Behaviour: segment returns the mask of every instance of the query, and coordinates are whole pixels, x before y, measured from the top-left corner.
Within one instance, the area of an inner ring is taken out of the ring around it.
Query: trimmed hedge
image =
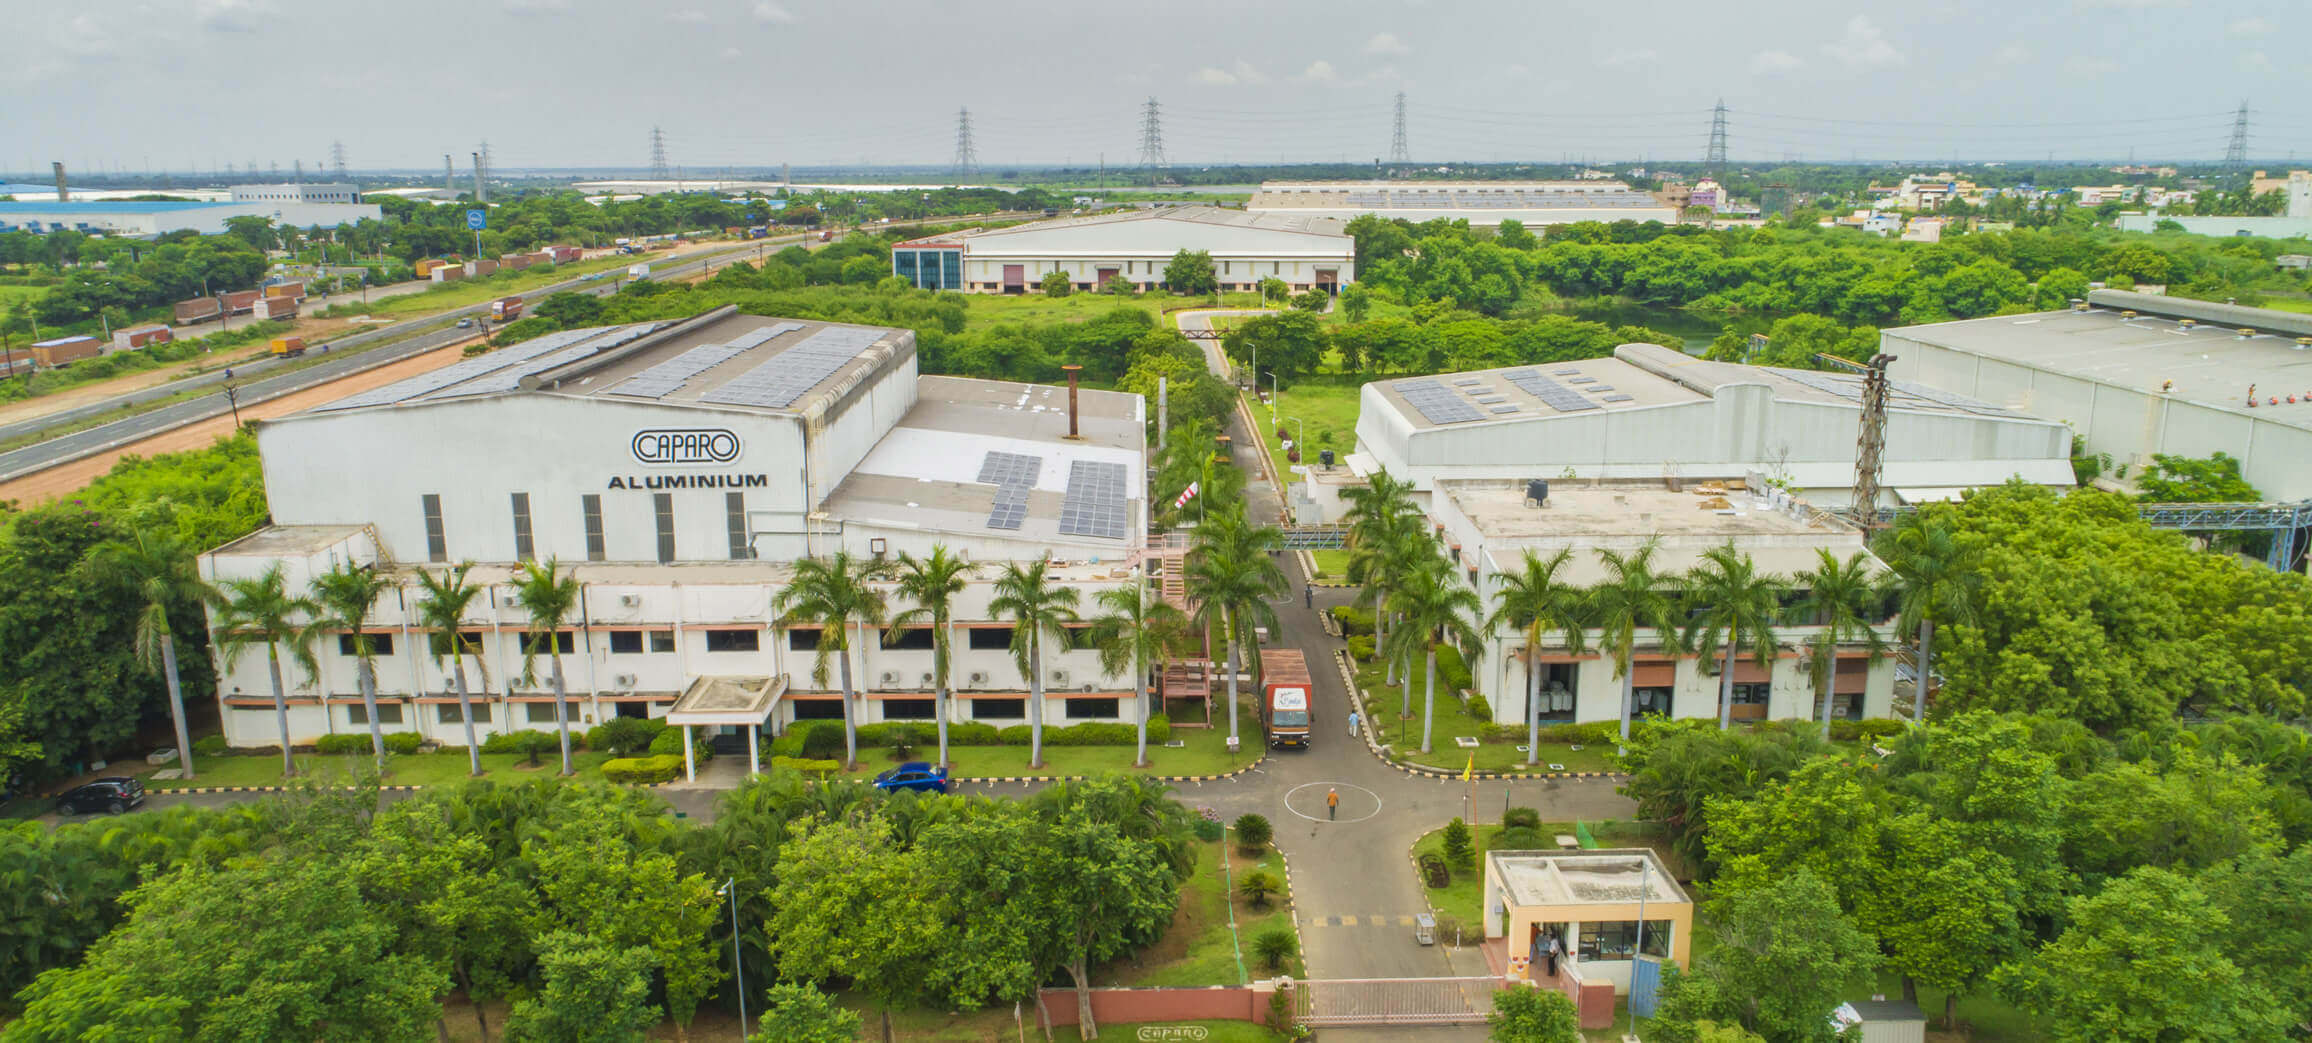
[[[774,770],[784,769],[797,771],[802,774],[825,778],[840,768],[840,762],[836,760],[824,760],[779,756],[772,758],[771,765]]]
[[[538,741],[527,737],[536,736],[543,738],[543,749],[559,749],[559,737],[555,731],[528,729],[491,735],[483,741],[482,752],[491,753],[524,754],[530,752],[530,742]]]
[[[1351,605],[1332,606],[1328,611],[1340,626],[1345,636],[1371,635],[1374,631],[1374,614]]]
[[[416,732],[394,732],[383,735],[384,745],[389,753],[400,755],[413,755],[419,752],[426,739]]]
[[[615,717],[584,732],[584,743],[587,749],[612,753],[615,757],[634,757],[646,751],[656,753],[651,747],[658,735],[668,727],[661,719]]]
[[[1540,729],[1541,740],[1545,742],[1590,745],[1616,744],[1619,740],[1619,721],[1600,721],[1577,724],[1545,724]]]
[[[1468,696],[1466,704],[1466,713],[1481,722],[1490,723],[1493,718],[1493,711],[1485,697],[1479,694],[1472,693]]]
[[[639,758],[617,758],[605,762],[601,768],[606,781],[619,783],[652,785],[670,781],[682,773],[685,764],[680,756],[653,755]]]
[[[351,754],[370,751],[371,747],[369,736],[365,733],[355,734],[331,734],[318,737],[314,745],[317,753],[325,755],[338,755]]]
[[[652,756],[672,756],[679,762],[683,754],[682,735],[681,728],[664,727],[649,741],[648,750]],[[712,744],[702,740],[693,742],[693,755],[697,763],[704,764],[715,756]]]
[[[194,754],[198,757],[211,758],[229,755],[232,751],[228,741],[220,734],[211,734],[195,739],[192,744]]]
[[[1358,661],[1372,661],[1376,652],[1374,640],[1370,635],[1351,636],[1347,640],[1347,649],[1352,659]]]
[[[1471,672],[1459,650],[1449,644],[1438,644],[1436,648],[1438,682],[1447,692],[1474,688]]]

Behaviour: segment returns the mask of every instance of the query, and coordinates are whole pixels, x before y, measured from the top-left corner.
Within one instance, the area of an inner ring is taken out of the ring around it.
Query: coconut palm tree
[[[262,645],[266,652],[282,750],[284,778],[295,775],[281,663],[284,648],[293,662],[302,667],[309,681],[317,677],[319,670],[311,646],[317,627],[313,621],[322,611],[310,598],[288,594],[282,566],[277,562],[256,577],[228,580],[212,596],[217,607],[218,643],[228,670],[250,646]]]
[[[374,761],[381,773],[384,769],[385,749],[378,715],[374,641],[366,631],[378,598],[394,587],[375,567],[342,563],[312,580],[312,598],[323,609],[318,623],[326,629],[347,631],[357,660],[357,676],[372,740]]]
[[[964,591],[974,566],[950,553],[944,545],[935,543],[929,556],[920,560],[902,551],[895,575],[897,592],[915,606],[891,617],[891,633],[895,635],[900,627],[925,624],[932,630],[936,717],[940,766],[945,767],[949,760],[948,727],[949,720],[952,611],[953,599]]]
[[[1134,674],[1139,719],[1135,767],[1147,766],[1147,724],[1150,711],[1147,682],[1150,665],[1187,631],[1187,615],[1159,598],[1149,598],[1143,569],[1136,577],[1133,588],[1110,587],[1099,592],[1094,599],[1106,612],[1095,620],[1090,637],[1099,650],[1103,670],[1112,674],[1128,669]]]
[[[480,744],[475,730],[473,709],[466,680],[464,657],[472,654],[483,673],[483,688],[488,689],[487,663],[479,646],[470,641],[463,630],[464,614],[482,589],[465,581],[473,563],[464,561],[440,574],[420,571],[419,580],[424,592],[417,609],[420,623],[429,633],[429,652],[437,664],[447,657],[456,694],[458,698],[472,776],[483,774],[479,760]]]
[[[1241,500],[1218,510],[1196,529],[1196,544],[1188,555],[1184,571],[1188,595],[1195,606],[1192,619],[1209,634],[1216,626],[1226,643],[1226,674],[1228,681],[1229,737],[1234,744],[1239,735],[1237,678],[1240,646],[1245,646],[1246,660],[1257,661],[1258,648],[1252,633],[1255,627],[1277,628],[1277,621],[1270,599],[1287,596],[1289,584],[1272,553],[1282,548],[1282,533],[1270,526],[1253,527],[1246,519]]]
[[[1837,650],[1843,644],[1862,643],[1866,649],[1869,662],[1874,664],[1885,654],[1887,645],[1873,624],[1885,592],[1882,578],[1873,574],[1870,556],[1858,550],[1842,562],[1828,548],[1818,548],[1819,561],[1815,567],[1800,573],[1799,582],[1807,591],[1793,607],[1793,617],[1822,628],[1807,640],[1810,673],[1820,705],[1821,736],[1828,740]]]
[[[563,625],[577,605],[581,587],[575,576],[561,572],[557,559],[550,557],[545,562],[527,561],[520,564],[513,596],[530,618],[525,630],[523,672],[519,682],[527,686],[536,683],[535,662],[542,647],[550,662],[550,681],[554,695],[556,723],[560,741],[561,775],[573,775],[565,676],[559,650],[559,635]]]
[[[1729,542],[1704,552],[1703,560],[1688,571],[1682,586],[1689,618],[1681,640],[1705,659],[1719,656],[1720,693],[1718,703],[1720,729],[1730,728],[1734,661],[1739,650],[1748,650],[1759,667],[1769,669],[1779,646],[1773,624],[1781,613],[1780,598],[1789,585],[1773,575],[1759,574],[1752,558]]]
[[[126,537],[98,546],[88,560],[99,579],[132,589],[142,606],[135,625],[133,650],[142,666],[160,673],[165,680],[183,778],[196,777],[176,658],[170,609],[194,607],[211,598],[211,587],[199,577],[193,550],[173,531],[156,519],[131,531]]]
[[[1376,649],[1387,645],[1385,596],[1394,583],[1418,558],[1431,553],[1421,530],[1420,512],[1410,500],[1411,484],[1397,479],[1384,470],[1376,473],[1366,486],[1344,489],[1341,495],[1352,503],[1344,518],[1348,524],[1349,580],[1360,587],[1360,595],[1371,603],[1374,619]],[[1385,683],[1396,683],[1398,670],[1395,659],[1385,659]],[[1408,688],[1403,714],[1410,715],[1410,693]]]
[[[798,625],[816,625],[820,631],[814,659],[813,684],[825,689],[830,655],[838,659],[848,769],[857,764],[857,720],[853,704],[855,696],[851,662],[852,628],[855,623],[881,628],[887,625],[887,595],[870,584],[887,576],[889,565],[871,558],[857,558],[840,549],[830,557],[800,559],[795,564],[793,577],[773,601],[772,609],[782,633]]]
[[[1600,629],[1601,647],[1611,656],[1617,678],[1621,681],[1620,736],[1625,743],[1629,736],[1634,700],[1634,653],[1640,628],[1653,629],[1666,651],[1677,648],[1678,625],[1676,601],[1671,592],[1675,581],[1656,572],[1653,559],[1659,545],[1651,538],[1626,555],[1606,548],[1597,552],[1606,570],[1606,581],[1590,589],[1587,599],[1588,617]]]
[[[1473,623],[1484,610],[1476,592],[1458,582],[1452,564],[1433,555],[1427,563],[1406,576],[1391,596],[1388,604],[1400,616],[1403,625],[1395,637],[1401,650],[1418,645],[1425,662],[1424,714],[1421,752],[1428,753],[1432,747],[1436,673],[1436,646],[1447,639],[1464,648],[1474,647],[1480,640]]]
[[[1526,655],[1528,744],[1527,765],[1538,764],[1541,665],[1539,657],[1545,634],[1561,633],[1570,652],[1580,655],[1585,645],[1586,605],[1583,592],[1561,578],[1573,551],[1563,547],[1546,559],[1525,551],[1518,569],[1497,575],[1496,608],[1484,625],[1489,632],[1507,628],[1522,631]]]
[[[1076,620],[1081,591],[1074,587],[1053,585],[1048,574],[1048,563],[1040,558],[1024,568],[1016,563],[1007,564],[995,584],[989,610],[994,617],[1012,619],[1015,624],[1010,647],[1016,663],[1029,687],[1029,718],[1031,730],[1031,767],[1042,768],[1041,751],[1043,708],[1041,653],[1047,640],[1058,640],[1064,649],[1071,643],[1065,624]]]
[[[1884,557],[1898,593],[1896,631],[1916,633],[1917,709],[1922,719],[1927,709],[1932,685],[1932,645],[1935,628],[1943,624],[1973,622],[1982,581],[1978,553],[1960,541],[1943,517],[1923,512],[1900,522],[1884,543]]]

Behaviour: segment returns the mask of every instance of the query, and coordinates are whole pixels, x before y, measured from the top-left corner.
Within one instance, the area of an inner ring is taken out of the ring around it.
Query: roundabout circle
[[[1344,824],[1365,821],[1378,815],[1383,804],[1377,793],[1364,787],[1345,783],[1313,782],[1299,785],[1287,791],[1283,798],[1285,809],[1297,816],[1310,821],[1325,823]],[[1308,790],[1312,795],[1308,799],[1317,810],[1324,810],[1324,790],[1337,790],[1341,792],[1344,804],[1349,803],[1351,793],[1362,794],[1372,801],[1371,809],[1354,818],[1336,819],[1304,811],[1294,805],[1295,797]]]

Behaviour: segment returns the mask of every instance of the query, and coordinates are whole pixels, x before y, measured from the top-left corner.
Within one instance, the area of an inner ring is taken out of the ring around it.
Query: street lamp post
[[[748,1023],[744,994],[743,969],[740,956],[739,924],[735,890],[735,877],[731,877],[716,892],[718,896],[726,897],[729,902],[731,914],[734,979],[739,1008],[739,1018],[741,1037],[745,1035]]]

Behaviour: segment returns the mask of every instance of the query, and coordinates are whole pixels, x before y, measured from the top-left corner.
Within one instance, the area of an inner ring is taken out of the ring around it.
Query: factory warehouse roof
[[[1041,257],[1064,257],[1073,254],[1102,258],[1147,257],[1169,258],[1182,249],[1202,250],[1216,255],[1352,257],[1354,246],[1341,221],[1320,216],[1255,214],[1206,206],[1190,206],[1106,214],[1033,223],[1005,228],[950,233],[899,244],[900,248],[964,243],[974,256],[990,257],[1029,253]]]

